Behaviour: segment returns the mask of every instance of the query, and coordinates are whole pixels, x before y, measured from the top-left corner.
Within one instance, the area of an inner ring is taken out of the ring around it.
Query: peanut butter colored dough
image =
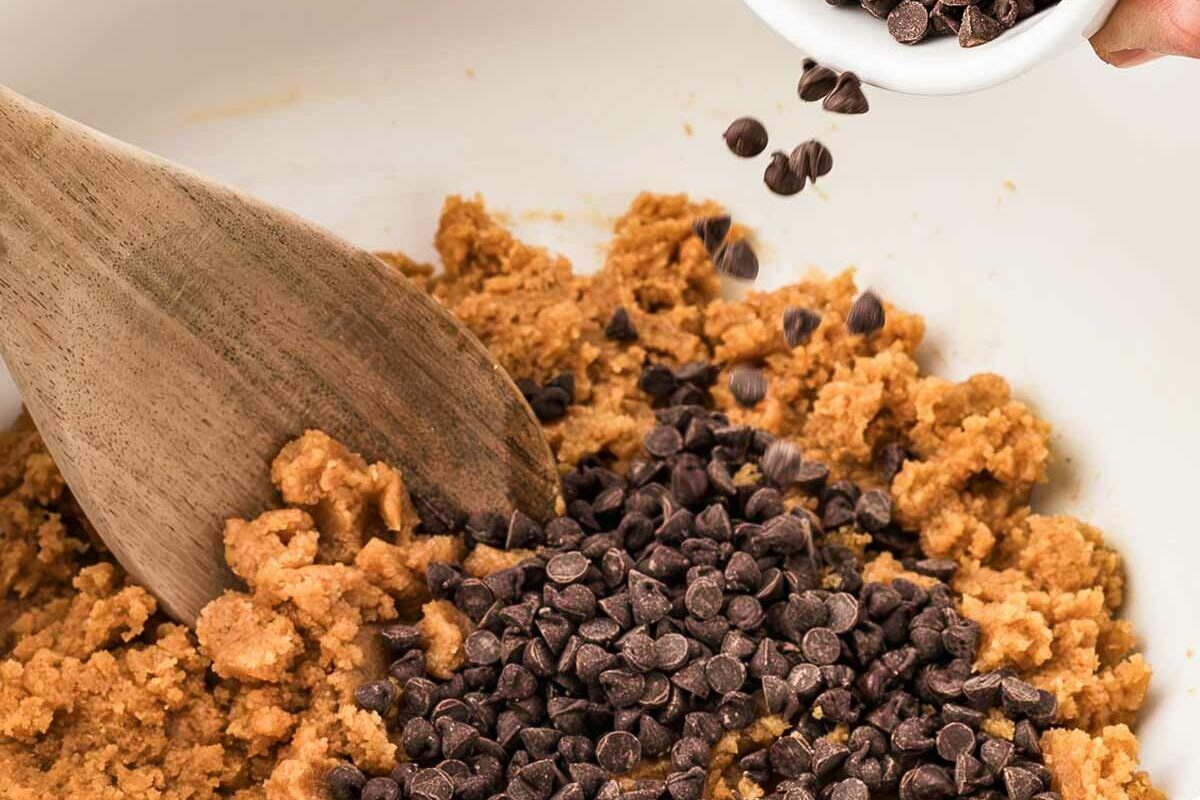
[[[703,245],[689,232],[692,219],[720,209],[682,197],[646,194],[618,221],[605,263],[596,276],[575,276],[566,260],[517,241],[474,200],[448,199],[436,238],[443,274],[394,253],[384,259],[419,282],[470,326],[514,376],[544,381],[566,370],[576,375],[577,403],[546,431],[563,469],[597,451],[625,463],[636,454],[653,412],[636,384],[643,362],[714,361],[722,370],[712,397],[730,416],[792,439],[839,476],[878,486],[875,458],[886,443],[901,442],[914,454],[890,485],[900,520],[919,533],[926,553],[958,560],[962,611],[983,627],[979,669],[1008,665],[1060,697],[1064,727],[1047,733],[1042,744],[1064,800],[1160,797],[1137,767],[1137,742],[1127,726],[1143,701],[1149,676],[1129,625],[1115,618],[1123,593],[1122,563],[1096,530],[1072,518],[1036,516],[1028,507],[1032,487],[1045,480],[1049,429],[997,376],[981,374],[959,385],[921,374],[912,354],[924,335],[921,318],[888,306],[885,328],[870,337],[848,335],[843,324],[856,292],[852,272],[725,301]],[[422,575],[428,562],[466,557],[457,537],[416,535],[416,516],[398,470],[366,462],[316,431],[286,446],[271,468],[285,507],[226,525],[226,556],[248,590],[227,594],[206,607],[195,635],[160,618],[152,597],[129,582],[93,538],[33,427],[24,419],[0,440],[0,755],[0,798],[324,798],[323,773],[340,757],[380,772],[393,766],[397,751],[378,715],[359,710],[351,697],[356,684],[385,674],[374,625],[400,618],[422,619],[431,665],[446,675],[461,664],[461,643],[470,623],[446,603],[429,604]],[[752,410],[738,408],[725,388],[729,369],[740,362],[759,366],[768,380],[767,398]],[[781,315],[792,305],[816,309],[824,319],[808,343],[790,350],[782,338]],[[603,325],[623,305],[640,334],[634,343],[610,342]],[[513,554],[477,550],[466,563],[474,575],[512,564]],[[868,578],[913,577],[888,555],[867,565]],[[726,768],[709,793],[754,790]],[[1000,717],[988,729],[1011,729]]]

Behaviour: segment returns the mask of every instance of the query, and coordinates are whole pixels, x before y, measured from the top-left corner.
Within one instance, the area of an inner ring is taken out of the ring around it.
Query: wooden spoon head
[[[224,518],[256,514],[274,503],[268,465],[283,444],[311,427],[324,430],[367,458],[397,465],[415,496],[451,514],[519,509],[540,520],[552,515],[558,494],[557,472],[538,423],[504,370],[472,335],[420,289],[370,255],[299,219],[78,125],[0,88],[0,348],[29,409],[78,501],[118,560],[176,619],[192,624],[203,604],[236,583],[224,562],[221,531]]]

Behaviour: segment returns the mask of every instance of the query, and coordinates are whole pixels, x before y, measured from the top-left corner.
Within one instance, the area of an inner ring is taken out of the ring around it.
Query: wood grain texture
[[[370,255],[292,216],[81,126],[0,87],[0,349],[33,416],[77,499],[117,558],[174,618],[191,624],[204,603],[235,582],[225,565],[220,533],[226,517],[253,515],[276,502],[267,471],[281,445],[307,428],[320,428],[368,458],[397,464],[414,494],[459,510],[520,508],[541,520],[552,514],[558,486],[555,465],[537,422],[508,377],[477,340],[423,292]]]

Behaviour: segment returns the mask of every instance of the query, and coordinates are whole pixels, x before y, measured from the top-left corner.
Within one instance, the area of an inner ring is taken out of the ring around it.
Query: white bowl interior
[[[1156,671],[1152,699],[1141,725],[1144,763],[1172,798],[1200,796],[1200,761],[1192,753],[1200,696],[1200,605],[1194,601],[1192,572],[1200,547],[1184,504],[1192,497],[1200,428],[1193,406],[1200,384],[1191,347],[1200,337],[1193,192],[1200,183],[1200,109],[1176,98],[1195,96],[1196,66],[1167,61],[1128,73],[1104,69],[1085,48],[1002,87],[962,98],[917,98],[872,92],[872,112],[863,118],[838,119],[794,98],[800,55],[736,0],[579,3],[546,0],[328,3],[321,0],[212,0],[208,2],[0,0],[6,34],[0,72],[10,86],[69,114],[297,211],[368,247],[395,247],[428,259],[440,200],[447,192],[483,192],[496,208],[512,211],[519,233],[570,255],[580,269],[594,269],[611,220],[639,189],[675,190],[719,198],[759,234],[763,286],[776,286],[810,270],[859,266],[861,281],[927,318],[926,366],[955,379],[977,371],[998,371],[1055,424],[1059,458],[1052,486],[1039,500],[1043,508],[1072,512],[1102,527],[1128,558],[1131,586],[1129,608]],[[835,170],[814,190],[784,201],[761,186],[763,159],[742,162],[726,153],[719,134],[732,118],[747,113],[761,117],[783,149],[816,135],[835,153]],[[0,408],[11,414],[17,398],[6,384]],[[560,211],[564,221],[553,221],[531,211]]]
[[[973,48],[962,48],[955,37],[935,37],[911,46],[899,44],[889,35],[886,24],[854,6],[831,7],[823,0],[745,0],[764,20],[786,38],[825,65],[841,70],[852,70],[866,82],[882,88],[914,94],[942,95],[975,91],[1008,81],[1084,39],[1096,30],[1114,5],[1116,0],[1063,0],[1020,22],[993,41]]]

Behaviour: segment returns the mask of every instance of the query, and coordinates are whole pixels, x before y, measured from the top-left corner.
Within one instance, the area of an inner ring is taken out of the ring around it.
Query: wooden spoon
[[[224,518],[254,515],[275,503],[268,465],[283,444],[308,428],[320,428],[366,457],[396,464],[427,512],[520,509],[540,520],[552,515],[557,495],[557,471],[539,425],[507,374],[475,338],[423,292],[371,255],[295,217],[60,116],[0,86],[0,349],[26,404],[77,500],[120,563],[178,620],[192,624],[203,605],[236,582],[224,562],[221,532]]]

